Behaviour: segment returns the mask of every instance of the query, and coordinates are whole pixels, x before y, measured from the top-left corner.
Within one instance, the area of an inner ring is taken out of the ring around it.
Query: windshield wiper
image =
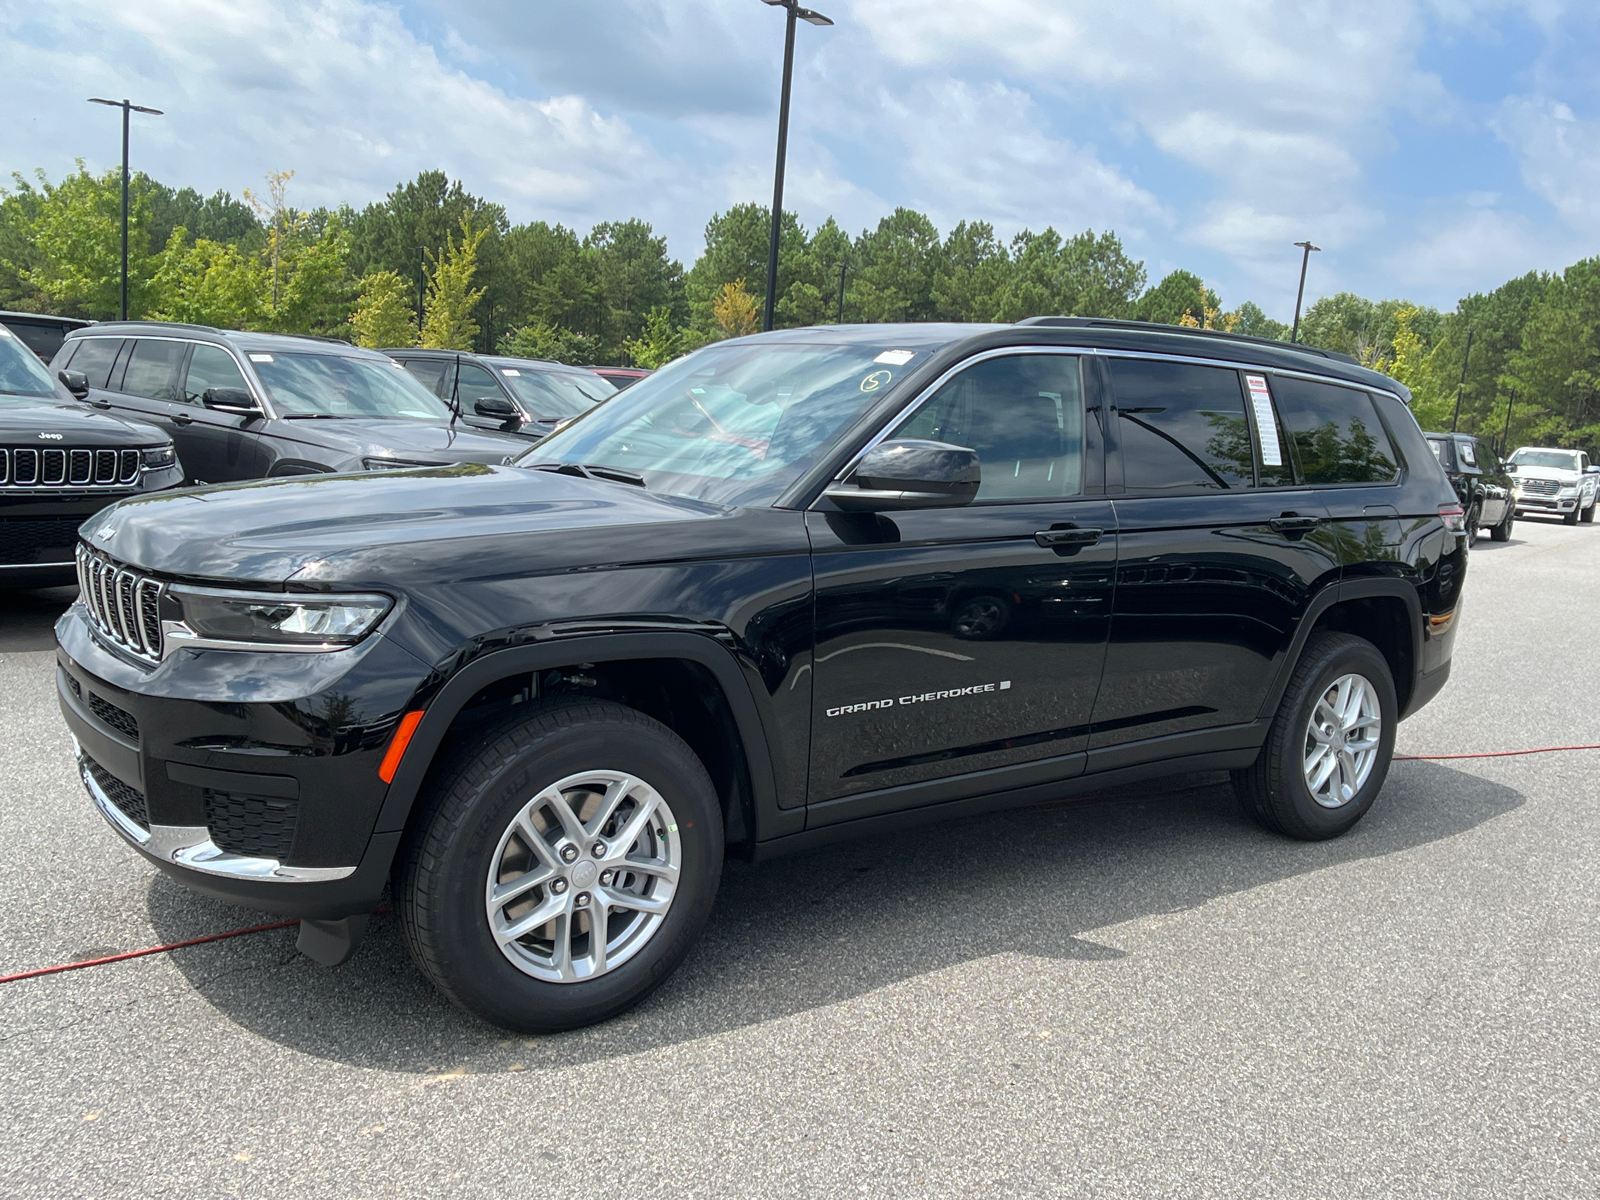
[[[318,413],[292,413],[284,415],[283,419],[289,420],[316,419],[354,419],[348,416],[340,414]]]
[[[545,461],[536,463],[522,464],[529,469],[560,473],[582,478],[590,478],[623,483],[643,488],[648,486],[644,478],[641,474],[599,464],[585,464]]]

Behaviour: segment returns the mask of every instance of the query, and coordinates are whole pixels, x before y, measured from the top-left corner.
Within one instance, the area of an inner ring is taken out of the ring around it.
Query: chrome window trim
[[[886,420],[882,428],[864,443],[829,483],[839,483],[845,481],[868,451],[887,439],[891,430],[913,415],[956,375],[974,365],[993,358],[1023,354],[1053,354],[1078,357],[1093,356],[1165,361],[1297,378],[1343,387],[1364,394],[1380,392],[1397,400],[1410,411],[1410,405],[1396,392],[1312,372],[1248,362],[1158,351],[1147,351],[1085,346],[1028,344],[993,348],[965,358],[949,367]],[[1392,481],[1387,483],[1351,485],[1305,485],[1310,486],[1395,486]],[[1245,490],[1274,490],[1256,486]]]
[[[194,338],[167,334],[124,333],[119,335],[109,334],[89,334],[69,339],[75,342],[90,340],[117,340],[121,341],[156,340],[177,342],[189,346],[205,345],[221,349],[233,359],[257,403],[262,406],[262,417],[267,420],[277,419],[278,415],[268,399],[264,385],[231,345],[221,342],[200,341]],[[132,395],[121,391],[107,387],[95,389],[118,395]],[[187,407],[197,407],[184,400],[158,401],[158,402],[183,404]],[[184,365],[185,383],[188,364],[186,360]]]
[[[152,856],[196,872],[229,878],[275,882],[322,882],[343,879],[355,873],[357,866],[329,867],[288,867],[278,860],[241,855],[224,851],[213,842],[207,826],[175,826],[152,823],[147,831],[128,818],[102,790],[90,772],[80,749],[79,754],[80,776],[95,806],[112,827],[126,839]]]

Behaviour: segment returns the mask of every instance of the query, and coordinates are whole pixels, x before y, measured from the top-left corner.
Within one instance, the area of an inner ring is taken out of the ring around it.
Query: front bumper
[[[1530,513],[1547,513],[1564,514],[1579,508],[1582,503],[1582,496],[1570,497],[1515,494],[1514,505],[1517,514]]]
[[[384,887],[401,834],[373,832],[387,789],[376,773],[394,724],[424,674],[415,658],[378,637],[339,655],[295,656],[183,649],[153,670],[131,663],[98,641],[77,604],[58,623],[57,701],[77,747],[80,774],[93,805],[128,844],[185,886],[226,901],[305,918],[330,920],[371,911]]]

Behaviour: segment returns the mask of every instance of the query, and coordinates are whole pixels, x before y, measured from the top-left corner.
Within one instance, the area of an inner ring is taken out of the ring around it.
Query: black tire
[[[1593,503],[1580,511],[1580,520],[1585,523],[1592,523],[1595,517],[1596,505]]]
[[[1503,543],[1510,540],[1513,528],[1515,516],[1514,509],[1508,505],[1505,515],[1499,524],[1491,528],[1491,537],[1493,541]]]
[[[493,1023],[518,1032],[543,1033],[572,1029],[610,1018],[639,1002],[670,975],[700,936],[718,889],[723,857],[723,825],[717,795],[701,761],[673,731],[642,713],[611,702],[558,700],[540,703],[483,735],[439,772],[408,837],[400,869],[397,906],[408,949],[421,972],[455,1004]],[[544,981],[522,971],[502,952],[490,929],[484,900],[490,862],[516,813],[541,790],[568,776],[600,768],[632,774],[647,782],[667,802],[677,826],[682,858],[676,889],[657,929],[631,957],[606,973],[575,982]]]
[[[1288,684],[1265,743],[1255,763],[1232,776],[1244,812],[1266,828],[1300,840],[1323,840],[1344,834],[1368,811],[1383,785],[1392,756],[1398,712],[1395,690],[1387,661],[1372,643],[1345,633],[1321,633],[1309,641]],[[1351,799],[1335,809],[1322,806],[1313,797],[1305,779],[1304,762],[1307,726],[1316,702],[1335,680],[1349,673],[1361,674],[1373,685],[1379,705],[1381,723],[1377,755],[1367,780]]]
[[[1576,526],[1579,522],[1580,514],[1578,508],[1574,509],[1562,515],[1563,523],[1569,526]]]
[[[1475,502],[1471,506],[1466,515],[1466,531],[1469,547],[1475,544],[1479,536],[1479,531],[1482,514],[1481,505]]]

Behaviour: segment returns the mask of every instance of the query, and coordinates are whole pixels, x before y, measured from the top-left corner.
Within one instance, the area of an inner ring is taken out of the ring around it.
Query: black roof
[[[0,310],[0,321],[7,323],[32,322],[49,324],[66,329],[77,329],[95,324],[95,322],[87,319],[62,316],[51,314]]]
[[[242,350],[320,352],[334,351],[351,357],[384,357],[381,352],[357,347],[345,339],[305,334],[285,334],[251,331],[227,330],[195,324],[141,320],[97,322],[92,327],[92,333],[128,336],[180,334],[205,340],[210,339],[232,345]]]

